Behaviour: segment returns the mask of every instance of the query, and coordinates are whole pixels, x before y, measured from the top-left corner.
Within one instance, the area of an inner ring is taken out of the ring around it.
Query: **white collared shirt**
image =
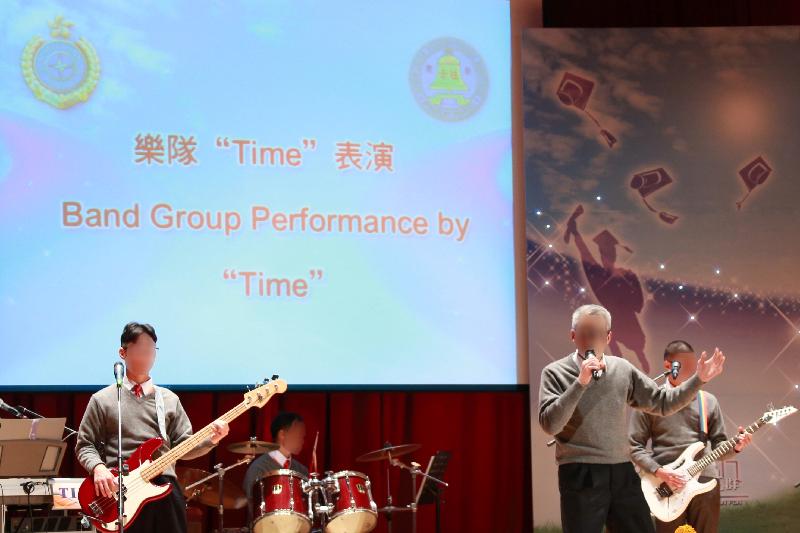
[[[280,450],[275,450],[268,453],[280,466],[280,468],[284,468],[285,462],[291,458],[284,456]]]
[[[143,395],[148,395],[154,392],[155,390],[154,384],[152,378],[150,378],[145,382],[140,384],[142,388]],[[130,380],[126,374],[123,379],[123,384],[129,391],[133,389],[135,382]]]

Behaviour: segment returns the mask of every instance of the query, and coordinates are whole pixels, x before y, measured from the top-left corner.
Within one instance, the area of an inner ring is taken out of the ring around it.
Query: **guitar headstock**
[[[777,409],[770,405],[770,410],[767,411],[762,415],[761,420],[765,423],[776,425],[778,421],[797,412],[796,408],[792,406],[785,406],[781,408]]]
[[[282,393],[287,390],[287,383],[281,379],[273,379],[271,380],[266,380],[260,385],[244,394],[244,400],[248,407],[263,407],[270,399],[273,395]]]

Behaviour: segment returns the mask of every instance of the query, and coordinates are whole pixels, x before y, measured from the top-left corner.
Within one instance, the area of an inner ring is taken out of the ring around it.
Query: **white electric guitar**
[[[711,491],[718,484],[716,479],[702,483],[697,480],[705,468],[732,450],[738,441],[736,436],[722,443],[714,450],[695,460],[696,455],[705,448],[705,443],[699,441],[689,445],[674,462],[661,467],[665,470],[682,474],[687,481],[682,489],[673,489],[654,475],[643,471],[640,472],[642,491],[652,513],[661,522],[671,522],[682,514],[696,495]],[[776,425],[778,421],[796,412],[796,408],[791,406],[776,409],[771,408],[744,430],[752,434],[766,424]]]

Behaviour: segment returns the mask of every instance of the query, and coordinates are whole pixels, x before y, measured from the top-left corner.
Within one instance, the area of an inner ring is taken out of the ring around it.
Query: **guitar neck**
[[[147,481],[159,475],[171,465],[175,463],[185,455],[194,449],[213,434],[212,424],[209,424],[154,461],[142,470],[142,477]],[[242,402],[218,418],[229,423],[240,415],[248,410],[250,406],[246,402]]]
[[[735,437],[725,441],[712,451],[706,454],[694,463],[688,470],[689,474],[693,476],[701,472],[711,464],[730,452],[735,446],[737,442]],[[745,432],[753,434],[765,424],[763,418],[761,418],[745,428]]]

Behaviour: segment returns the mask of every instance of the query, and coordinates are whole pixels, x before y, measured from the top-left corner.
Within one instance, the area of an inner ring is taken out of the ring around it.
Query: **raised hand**
[[[706,383],[722,373],[725,360],[725,355],[716,347],[713,355],[709,358],[704,350],[702,353],[697,365],[696,374],[702,382]]]

